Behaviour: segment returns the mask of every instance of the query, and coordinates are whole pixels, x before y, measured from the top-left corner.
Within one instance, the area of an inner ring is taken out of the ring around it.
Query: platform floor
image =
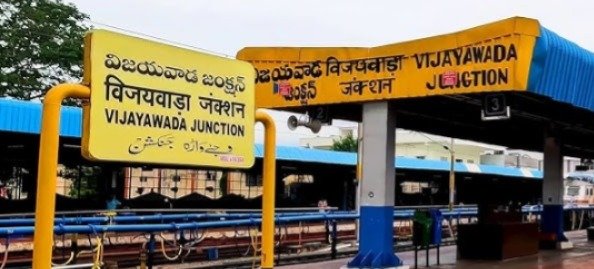
[[[539,254],[525,257],[511,259],[503,261],[480,261],[456,260],[456,246],[449,246],[441,248],[440,258],[441,266],[436,266],[436,251],[431,249],[430,268],[466,268],[479,269],[488,268],[525,269],[551,269],[555,268],[588,269],[594,268],[594,242],[587,242],[585,229],[582,231],[568,232],[566,235],[574,245],[574,248],[568,250],[552,251],[540,251]],[[346,264],[351,259],[341,259],[339,260],[328,261],[322,262],[274,267],[281,269],[338,269]],[[414,268],[414,251],[397,253],[399,257],[404,260],[404,264]],[[425,257],[424,252],[419,252],[419,268],[425,268]]]

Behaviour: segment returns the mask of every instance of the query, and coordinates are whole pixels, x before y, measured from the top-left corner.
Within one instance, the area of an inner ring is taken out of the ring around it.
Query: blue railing
[[[159,232],[233,227],[244,226],[255,226],[261,224],[261,213],[202,213],[200,214],[165,214],[121,216],[68,217],[56,218],[55,222],[54,231],[59,234],[75,233],[88,234],[93,234],[107,232]],[[277,213],[274,220],[280,224],[337,220],[337,221],[358,219],[359,215],[355,212],[333,211],[323,213],[311,212],[299,212]],[[0,219],[0,232],[0,237],[19,235],[32,235],[34,230],[34,218],[12,218],[10,219]],[[477,207],[461,207],[450,211],[446,209],[440,209],[444,218],[471,218],[477,216],[478,212]],[[411,220],[416,209],[395,209],[394,214],[394,220]],[[538,206],[526,206],[522,208],[523,214],[539,214],[542,209]],[[578,208],[566,208],[565,211],[582,210],[594,210],[594,207],[582,207]]]

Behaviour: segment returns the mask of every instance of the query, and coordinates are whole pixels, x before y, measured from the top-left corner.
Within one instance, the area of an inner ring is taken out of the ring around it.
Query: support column
[[[396,123],[394,107],[387,102],[376,102],[363,104],[363,133],[362,140],[363,144],[362,151],[362,172],[360,206],[359,252],[355,258],[347,264],[347,268],[394,268],[402,264],[401,260],[394,255],[393,220],[395,189],[395,131]]]
[[[564,190],[563,167],[563,157],[561,151],[561,144],[558,138],[550,134],[546,134],[544,144],[544,165],[543,188],[543,211],[541,217],[541,230],[543,234],[555,234],[557,242],[564,241],[568,241],[564,234],[563,223],[563,200]]]

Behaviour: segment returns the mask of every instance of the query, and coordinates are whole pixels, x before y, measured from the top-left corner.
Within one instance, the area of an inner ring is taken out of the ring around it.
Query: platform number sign
[[[506,98],[504,94],[491,94],[485,96],[483,102],[483,107],[481,113],[482,120],[496,120],[509,119],[510,115],[510,109],[506,102]]]
[[[312,119],[317,120],[324,124],[331,124],[332,122],[329,114],[329,107],[327,106],[317,106],[309,109],[307,111],[308,114]]]

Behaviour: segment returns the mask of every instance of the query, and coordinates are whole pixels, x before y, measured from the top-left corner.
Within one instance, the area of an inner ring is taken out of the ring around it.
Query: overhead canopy
[[[40,103],[0,98],[0,131],[33,134],[39,134],[41,126],[42,107]],[[66,137],[80,137],[82,128],[81,123],[82,114],[80,108],[70,107],[62,107],[60,125],[60,135]]]
[[[38,135],[40,130],[42,105],[38,103],[0,98],[0,133],[10,133],[16,135],[4,137],[4,145],[19,143],[19,141],[8,141],[12,139],[17,140],[18,134],[29,134]],[[295,162],[350,166],[355,167],[357,160],[356,153],[312,149],[290,146],[277,146],[276,154],[278,160]],[[505,176],[532,178],[542,178],[542,172],[535,169],[521,169],[509,167],[503,167],[488,165],[481,165],[457,163],[454,168],[457,172],[480,173]],[[62,137],[67,137],[71,140],[81,138],[82,112],[80,108],[64,106],[61,112],[61,124],[60,133]],[[396,168],[441,171],[449,171],[449,162],[433,160],[424,160],[412,158],[398,157],[395,162]],[[255,154],[256,158],[262,158],[264,151],[262,145],[255,145]]]
[[[298,112],[308,112],[316,118],[319,110],[330,118],[361,121],[361,102],[388,100],[396,104],[398,127],[542,152],[544,132],[550,132],[562,140],[565,154],[583,157],[594,157],[594,98],[594,54],[561,37],[540,25],[538,20],[516,17],[450,34],[369,48],[298,48],[276,47],[245,48],[238,52],[237,58],[252,62],[257,72],[256,103],[258,107],[282,109]],[[493,93],[503,94],[511,111],[510,120],[485,122],[481,120],[484,96]],[[398,31],[391,31],[388,35],[395,35]]]

